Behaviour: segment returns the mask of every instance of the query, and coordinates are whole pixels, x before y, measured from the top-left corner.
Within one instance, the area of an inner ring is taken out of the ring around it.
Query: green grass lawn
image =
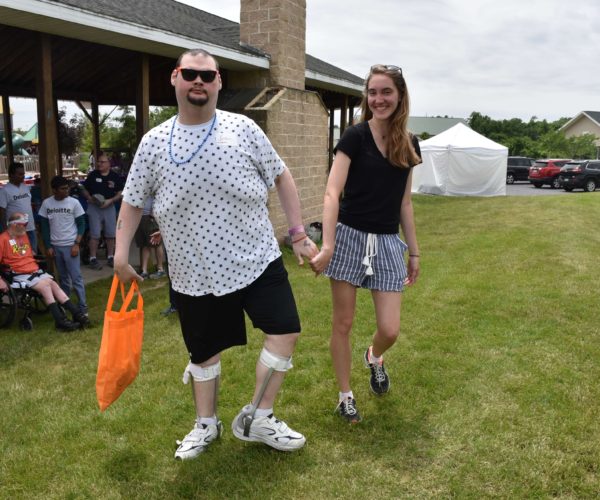
[[[600,491],[600,306],[598,274],[600,251],[600,194],[575,193],[562,196],[477,199],[415,196],[415,207],[422,265],[420,281],[404,294],[401,338],[385,358],[393,389],[382,399],[369,394],[367,372],[360,359],[373,331],[373,312],[369,292],[360,292],[354,331],[353,387],[364,421],[351,427],[332,414],[338,397],[329,358],[330,302],[329,283],[296,266],[288,251],[285,256],[303,323],[303,331],[291,370],[277,401],[277,415],[308,436],[306,448],[291,455],[235,439],[230,430],[231,420],[252,395],[254,366],[263,334],[249,329],[249,345],[224,353],[219,412],[226,429],[223,439],[194,461],[180,463],[173,459],[175,444],[194,425],[191,389],[180,382],[187,359],[176,318],[160,317],[169,295],[164,281],[143,283],[146,322],[142,369],[138,379],[105,414],[97,409],[94,384],[103,310],[110,282],[106,280],[87,287],[95,328],[75,333],[55,333],[48,316],[34,317],[34,331],[22,332],[15,327],[0,332],[0,498],[450,498],[597,498]]]

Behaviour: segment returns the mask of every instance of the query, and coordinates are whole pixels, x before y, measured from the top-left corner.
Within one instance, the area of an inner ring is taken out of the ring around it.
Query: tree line
[[[532,117],[527,123],[517,118],[500,120],[496,120],[477,112],[473,112],[468,119],[469,126],[475,131],[498,143],[508,147],[510,156],[523,156],[535,158],[570,158],[575,159],[596,158],[597,149],[595,145],[596,137],[592,134],[586,134],[579,136],[567,138],[560,128],[571,118],[563,118],[550,122]]]
[[[595,145],[596,137],[592,134],[585,134],[580,136],[567,138],[563,132],[559,130],[570,118],[562,118],[550,122],[532,117],[527,123],[518,118],[495,120],[478,112],[472,112],[468,119],[469,126],[475,131],[507,147],[511,156],[525,156],[535,158],[595,158],[597,149]],[[100,128],[101,148],[108,148],[112,150],[128,150],[133,154],[137,146],[135,116],[132,106],[118,106],[110,113],[104,113],[100,118]],[[64,109],[59,111],[59,136],[61,151],[68,155],[77,151],[86,152],[92,150],[92,126],[82,115],[75,115],[68,120]],[[151,108],[150,115],[150,127],[156,126],[177,113],[174,107]]]

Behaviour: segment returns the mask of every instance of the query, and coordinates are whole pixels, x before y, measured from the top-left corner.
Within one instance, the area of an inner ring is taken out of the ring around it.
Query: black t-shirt
[[[383,156],[377,147],[367,122],[362,122],[346,129],[334,150],[344,152],[351,160],[347,179],[340,207],[338,221],[360,231],[379,234],[393,234],[398,232],[400,220],[400,209],[410,169],[394,166]],[[421,155],[418,140],[412,135],[412,143],[417,155]]]
[[[84,182],[83,185],[88,192],[92,195],[98,194],[102,194],[106,199],[114,197],[119,192],[123,190],[124,186],[124,182],[123,178],[113,171],[109,171],[106,176],[102,176],[98,170],[93,170],[88,176]]]

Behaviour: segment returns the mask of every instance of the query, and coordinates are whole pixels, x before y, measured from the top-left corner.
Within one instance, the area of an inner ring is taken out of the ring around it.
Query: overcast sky
[[[596,0],[423,0],[307,0],[307,53],[363,77],[373,63],[395,64],[403,68],[411,98],[411,116],[450,116],[467,118],[474,110],[498,119],[510,118],[555,120],[561,117],[572,117],[583,110],[600,111],[600,30],[596,27],[600,14],[600,2]],[[239,22],[239,0],[180,0],[203,10]],[[28,128],[33,122],[21,123],[15,115],[15,127]],[[10,101],[15,112],[20,100]]]
[[[333,0],[307,0],[307,53],[363,77],[373,63],[395,64],[403,68],[411,98],[411,115],[446,115],[467,118],[474,110],[498,119],[517,117],[528,121],[532,116],[554,120],[564,116],[571,117],[583,110],[600,110],[600,29],[596,26],[600,16],[600,2],[596,0]],[[239,23],[239,0],[184,0],[189,4]]]

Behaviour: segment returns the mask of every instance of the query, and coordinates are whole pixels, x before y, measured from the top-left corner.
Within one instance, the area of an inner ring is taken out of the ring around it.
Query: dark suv
[[[509,156],[507,160],[507,167],[506,184],[512,184],[516,181],[528,181],[529,169],[535,161],[531,158],[517,156]]]
[[[561,187],[558,178],[562,166],[571,161],[570,159],[549,159],[545,160],[536,160],[530,170],[528,179],[536,188],[540,188],[545,184],[549,184],[554,189]]]
[[[592,192],[600,185],[600,160],[583,160],[579,161],[573,161],[566,164],[562,167],[559,179],[562,187],[567,191],[571,191],[577,188],[581,188],[585,191]]]

